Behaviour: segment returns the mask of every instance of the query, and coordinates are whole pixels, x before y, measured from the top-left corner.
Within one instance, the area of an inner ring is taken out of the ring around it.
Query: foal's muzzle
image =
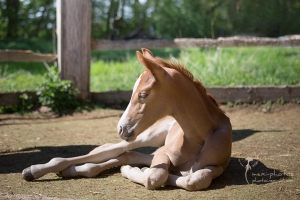
[[[127,141],[127,142],[131,142],[135,140],[134,133],[135,132],[131,129],[130,131],[125,125],[125,127],[119,126],[118,135],[119,133],[120,138]]]

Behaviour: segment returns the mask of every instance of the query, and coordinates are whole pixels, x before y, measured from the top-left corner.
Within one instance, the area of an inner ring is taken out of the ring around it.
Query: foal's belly
[[[190,174],[191,169],[195,162],[195,160],[192,160],[178,166],[175,166],[171,165],[169,169],[169,172],[174,175],[182,176],[186,176]]]
[[[169,148],[167,154],[169,156],[170,160],[170,165],[169,170],[171,174],[184,176],[188,175],[196,162],[199,158],[201,150],[201,148],[193,148],[192,150],[187,148],[178,148],[182,150],[177,151],[172,148]],[[186,149],[188,151],[186,151],[182,149]]]
[[[201,150],[203,146],[187,140],[185,137],[183,132],[181,128],[178,123],[175,123],[173,127],[167,136],[166,141],[164,146],[160,148],[160,152],[163,152],[167,154],[170,160],[170,164],[169,171],[172,174],[176,175],[185,176],[189,174],[193,166],[200,156]]]

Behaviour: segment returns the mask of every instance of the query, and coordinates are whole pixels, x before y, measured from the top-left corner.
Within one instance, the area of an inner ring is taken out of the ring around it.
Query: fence
[[[91,1],[73,0],[57,0],[57,19],[58,55],[34,53],[30,51],[18,51],[0,50],[0,62],[52,62],[57,60],[61,73],[62,79],[67,79],[72,81],[73,85],[81,91],[79,98],[106,103],[117,103],[129,101],[131,92],[119,92],[91,93],[89,88],[90,64],[90,58],[91,50],[120,50],[139,49],[143,47],[151,49],[154,48],[168,48],[204,47],[255,46],[300,46],[300,35],[285,36],[278,38],[239,37],[235,37],[212,39],[205,39],[185,38],[170,40],[134,40],[125,41],[91,40],[90,36],[91,30]],[[277,87],[273,86],[267,87],[252,87],[212,87],[207,89],[219,102],[224,103],[232,101],[240,100],[244,102],[270,100],[274,101],[283,97],[285,101],[291,101],[300,97],[300,87],[296,86],[283,86]],[[17,104],[20,93],[2,93],[0,96],[0,106]],[[34,92],[26,92],[28,93],[34,96]]]

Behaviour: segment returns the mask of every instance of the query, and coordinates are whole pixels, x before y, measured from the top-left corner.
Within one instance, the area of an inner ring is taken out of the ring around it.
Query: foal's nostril
[[[120,126],[119,133],[119,135],[121,135],[123,130],[122,131],[122,126]]]

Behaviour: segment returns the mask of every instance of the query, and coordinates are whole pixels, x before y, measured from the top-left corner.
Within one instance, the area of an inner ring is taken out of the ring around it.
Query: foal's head
[[[133,90],[132,96],[128,106],[125,111],[120,120],[118,124],[118,131],[121,138],[127,141],[134,141],[138,135],[149,127],[159,119],[167,115],[168,111],[166,104],[168,103],[168,96],[162,87],[163,83],[158,80],[163,79],[166,74],[165,70],[155,62],[155,59],[150,51],[143,49],[143,55],[139,52],[136,53],[138,59],[147,69],[143,72],[135,83]]]
[[[181,65],[167,62],[159,58],[154,58],[151,52],[146,49],[142,49],[143,53],[137,52],[137,58],[146,68],[134,85],[132,96],[128,106],[118,124],[118,132],[121,138],[130,142],[135,140],[137,136],[160,119],[168,115],[174,115],[174,109],[180,105],[183,98],[189,98],[188,95],[197,93],[200,89],[196,86],[198,83],[194,81],[193,76]],[[202,93],[207,94],[200,82]]]

